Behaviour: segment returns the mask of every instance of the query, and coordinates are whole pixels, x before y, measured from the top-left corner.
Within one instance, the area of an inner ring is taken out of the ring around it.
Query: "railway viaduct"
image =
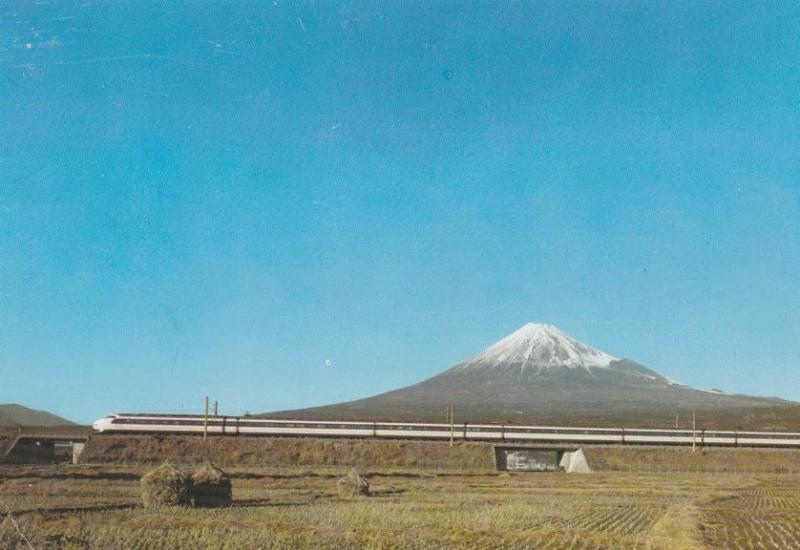
[[[9,464],[36,464],[73,463],[77,461],[89,436],[87,430],[77,429],[63,430],[55,429],[27,430],[23,428],[18,428],[16,433],[6,440],[5,445],[0,445],[0,463]]]

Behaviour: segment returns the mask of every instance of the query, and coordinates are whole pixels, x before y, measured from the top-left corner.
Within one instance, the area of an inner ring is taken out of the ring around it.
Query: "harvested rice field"
[[[0,525],[0,548],[121,549],[385,548],[408,549],[513,548],[581,549],[800,548],[800,477],[783,475],[729,475],[687,474],[649,475],[622,473],[571,475],[561,473],[519,474],[451,471],[375,470],[360,472],[370,484],[370,497],[341,497],[335,483],[347,472],[342,469],[282,469],[230,468],[233,487],[233,507],[212,509],[184,508],[144,509],[141,504],[139,479],[148,469],[141,467],[80,466],[0,467],[0,495],[3,519]]]

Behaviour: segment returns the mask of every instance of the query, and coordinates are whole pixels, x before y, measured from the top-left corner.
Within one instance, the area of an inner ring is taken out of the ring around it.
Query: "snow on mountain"
[[[582,343],[561,331],[553,325],[545,324],[528,323],[466,362],[459,366],[459,370],[467,371],[478,368],[494,368],[500,366],[507,367],[512,365],[523,370],[560,367],[575,368],[606,368],[618,359],[597,349]]]

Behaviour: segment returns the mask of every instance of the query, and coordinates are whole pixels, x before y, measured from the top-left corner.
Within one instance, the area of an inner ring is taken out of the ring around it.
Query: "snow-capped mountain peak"
[[[553,325],[529,323],[502,339],[460,366],[462,370],[512,365],[525,369],[532,368],[537,369],[557,367],[580,368],[605,368],[618,359],[597,349],[582,343],[563,332]]]
[[[460,421],[482,423],[557,425],[587,425],[582,422],[597,422],[597,426],[622,426],[634,421],[648,422],[655,426],[671,420],[673,412],[684,417],[686,411],[704,411],[731,419],[729,426],[738,426],[745,413],[730,413],[748,407],[784,406],[787,402],[771,398],[761,398],[704,391],[680,384],[631,359],[618,359],[578,341],[551,325],[527,324],[472,358],[413,385],[360,400],[323,407],[282,413],[282,418],[344,418],[429,421],[440,421],[445,404],[452,404]]]

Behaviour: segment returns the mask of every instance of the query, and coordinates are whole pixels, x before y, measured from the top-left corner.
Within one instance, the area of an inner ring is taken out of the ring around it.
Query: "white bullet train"
[[[416,423],[357,421],[285,420],[244,416],[209,416],[206,421],[203,415],[114,414],[93,422],[93,428],[96,433],[117,434],[206,434],[214,436],[285,436],[406,439],[448,439],[476,441],[541,442],[616,444],[723,446],[800,448],[800,433],[776,432],[662,429],[596,428],[479,424]]]

